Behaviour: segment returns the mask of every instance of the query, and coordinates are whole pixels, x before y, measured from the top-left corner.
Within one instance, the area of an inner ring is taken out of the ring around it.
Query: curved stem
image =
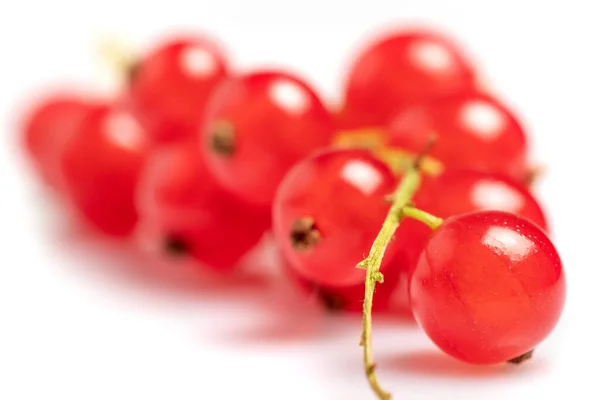
[[[134,57],[131,50],[120,40],[116,38],[106,38],[98,45],[98,53],[101,60],[105,65],[115,76],[121,79],[126,79],[129,71],[134,63]]]
[[[382,128],[376,127],[366,127],[364,128],[349,130],[344,130],[337,132],[333,140],[333,145],[343,147],[358,148],[377,149],[386,146],[386,135]]]
[[[372,323],[372,308],[374,291],[377,282],[383,283],[383,276],[379,271],[386,248],[393,236],[401,220],[403,214],[402,210],[408,205],[420,185],[421,179],[417,166],[412,166],[405,174],[394,194],[394,199],[383,225],[373,244],[369,254],[357,267],[366,269],[365,288],[365,295],[363,307],[363,320],[361,340],[365,370],[370,386],[381,400],[391,400],[391,394],[385,391],[380,385],[375,373],[375,365],[372,353],[371,339]]]
[[[408,168],[412,167],[417,159],[421,163],[419,170],[426,175],[436,176],[443,172],[444,167],[442,163],[436,159],[419,154],[416,154],[402,149],[386,146],[386,147],[375,148],[376,155],[386,163],[394,172],[398,173],[406,171]]]
[[[433,230],[437,229],[443,222],[443,219],[435,216],[427,212],[414,207],[407,206],[402,209],[401,213],[403,217],[407,217],[418,220],[428,226]]]

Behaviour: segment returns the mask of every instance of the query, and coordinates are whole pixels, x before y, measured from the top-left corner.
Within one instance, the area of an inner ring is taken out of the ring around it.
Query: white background
[[[347,400],[371,398],[361,368],[358,319],[326,317],[282,288],[258,278],[240,278],[225,286],[191,276],[184,268],[154,266],[118,250],[78,237],[46,193],[35,184],[17,146],[13,122],[19,107],[34,91],[59,81],[93,85],[101,76],[94,48],[103,36],[116,34],[134,45],[143,45],[174,28],[198,28],[216,34],[230,50],[239,68],[276,65],[291,66],[308,77],[334,102],[344,66],[360,37],[390,24],[414,20],[435,23],[466,45],[499,95],[517,110],[534,138],[535,158],[549,167],[537,190],[551,216],[554,237],[562,255],[568,278],[568,302],[558,329],[538,350],[535,360],[518,368],[480,368],[461,364],[440,353],[415,326],[375,320],[376,354],[381,382],[400,399],[537,399],[551,396],[600,399],[597,375],[600,333],[597,322],[600,291],[598,192],[600,113],[600,63],[597,39],[600,35],[595,1],[472,0],[332,1],[221,0],[161,1],[5,0],[0,7],[0,400],[59,398],[63,400],[153,399],[228,399]]]

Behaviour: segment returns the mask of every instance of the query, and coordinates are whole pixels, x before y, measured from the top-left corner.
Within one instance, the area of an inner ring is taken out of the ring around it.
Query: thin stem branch
[[[372,325],[372,306],[376,282],[383,283],[383,276],[379,271],[385,251],[397,228],[403,215],[402,211],[410,202],[421,183],[421,177],[417,165],[410,168],[405,174],[394,194],[394,199],[383,225],[373,244],[369,254],[357,267],[366,269],[365,288],[365,295],[363,307],[363,322],[361,340],[366,375],[372,389],[381,400],[391,400],[391,394],[385,391],[379,384],[375,371],[375,365],[372,353],[371,337]]]
[[[135,59],[133,53],[130,48],[125,45],[119,38],[107,38],[98,44],[98,54],[100,59],[106,67],[117,78],[121,80],[125,80],[129,79],[129,73],[134,64]]]
[[[428,226],[433,230],[437,229],[443,222],[443,219],[435,216],[427,212],[411,206],[407,206],[402,209],[401,213],[403,217],[407,217],[418,220]]]

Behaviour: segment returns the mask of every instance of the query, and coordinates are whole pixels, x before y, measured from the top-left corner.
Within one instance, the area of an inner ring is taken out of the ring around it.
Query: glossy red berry
[[[558,322],[564,305],[566,288],[562,264],[554,245],[538,226],[512,214],[495,211],[482,211],[449,218],[431,236],[420,258],[410,283],[410,295],[414,315],[429,337],[445,352],[466,362],[486,364],[508,361],[529,352],[548,336]]]
[[[352,115],[366,126],[380,126],[386,124],[395,113],[423,100],[475,87],[475,74],[471,65],[454,42],[436,33],[424,31],[406,31],[388,35],[372,43],[361,52],[351,67],[345,85],[345,104],[346,112]]]
[[[323,287],[347,288],[362,284],[365,278],[365,271],[355,267],[368,253],[390,206],[383,198],[394,191],[397,180],[391,170],[367,150],[332,150],[320,153],[302,161],[292,169],[281,184],[273,205],[273,230],[277,244],[285,259],[298,274],[310,282]],[[381,270],[385,274],[388,266],[385,259]],[[392,244],[388,249],[391,255],[395,249]]]
[[[466,168],[505,173],[517,179],[522,179],[526,174],[527,150],[527,140],[522,127],[510,110],[496,99],[488,95],[471,91],[435,99],[399,113],[389,124],[390,145],[416,152],[421,151],[433,135],[437,139],[429,155],[441,161],[447,168]]]
[[[445,173],[435,178],[426,180],[421,190],[414,199],[422,207],[433,212],[438,216],[445,217],[477,210],[494,210],[508,212],[530,220],[538,225],[544,230],[548,230],[548,224],[544,213],[540,205],[528,189],[522,184],[504,175],[495,173],[488,173],[476,170],[453,170]]]
[[[61,93],[42,98],[32,105],[22,122],[22,137],[25,150],[39,176],[51,186],[57,188],[61,186],[60,158],[65,144],[72,135],[76,133],[78,126],[87,112],[94,106],[92,100],[80,95],[68,93]]]
[[[137,207],[140,213],[140,239],[149,244],[152,250],[168,256],[186,255],[210,267],[222,270],[233,266],[256,245],[269,225],[270,217],[268,210],[260,210],[242,202],[219,187],[202,161],[196,143],[181,143],[176,145],[159,149],[153,152],[142,174],[136,198]]]
[[[171,40],[156,47],[133,66],[130,81],[129,94],[132,106],[138,116],[150,133],[155,142],[168,143],[190,139],[195,133],[195,128],[199,118],[203,115],[207,103],[213,91],[219,83],[228,76],[228,68],[223,51],[209,39],[204,37],[184,37]]]
[[[545,215],[537,201],[525,186],[501,174],[495,174],[474,170],[454,170],[446,172],[438,177],[425,179],[422,186],[415,196],[413,200],[417,207],[441,218],[447,218],[452,216],[474,211],[490,210],[505,211],[527,219],[546,231],[548,227]],[[397,240],[401,249],[397,254],[395,262],[402,268],[402,279],[408,280],[411,273],[414,268],[431,232],[430,228],[418,221],[404,218],[397,232]],[[400,308],[407,308],[407,296],[401,294]]]
[[[291,167],[314,150],[328,146],[332,140],[334,125],[331,116],[313,90],[301,80],[288,74],[279,72],[257,72],[232,79],[223,85],[215,95],[210,105],[203,131],[204,149],[209,168],[224,187],[250,202],[266,206],[270,205],[280,182]]]
[[[147,135],[136,119],[128,112],[117,106],[113,107],[103,106],[96,108],[88,113],[75,133],[66,144],[61,160],[61,166],[67,195],[73,205],[89,224],[104,233],[113,236],[126,236],[131,233],[137,221],[137,213],[134,207],[134,192],[147,151]]]

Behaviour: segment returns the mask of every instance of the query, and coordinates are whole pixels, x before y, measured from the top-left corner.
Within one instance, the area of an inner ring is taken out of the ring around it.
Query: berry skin
[[[232,79],[223,85],[215,95],[210,105],[203,131],[203,145],[206,159],[210,169],[224,187],[248,201],[263,206],[270,206],[280,182],[291,167],[314,150],[328,146],[332,140],[334,124],[331,116],[313,90],[296,77],[280,72],[257,72]]]
[[[348,288],[364,283],[365,271],[355,267],[368,252],[390,207],[383,198],[394,191],[397,180],[390,169],[366,150],[347,149],[322,152],[299,162],[288,174],[281,184],[273,205],[273,231],[279,250],[292,269],[305,279],[320,287]],[[381,271],[386,274],[388,264],[385,259]],[[395,251],[393,243],[388,248],[390,255]]]
[[[69,138],[76,133],[78,126],[87,112],[94,106],[91,100],[79,95],[68,93],[59,93],[42,98],[32,105],[22,122],[22,137],[25,151],[39,176],[52,187],[57,188],[61,187],[60,158],[64,147]]]
[[[493,210],[509,212],[528,219],[544,230],[548,230],[548,224],[545,215],[537,201],[526,186],[504,175],[496,173],[489,173],[477,170],[454,170],[446,172],[435,178],[425,180],[420,192],[415,196],[414,200],[419,206],[433,213],[437,216],[446,217],[478,210]]]
[[[316,296],[324,308],[331,311],[341,311],[353,313],[362,313],[365,293],[364,281],[351,286],[330,286],[318,285],[311,281],[305,278],[287,263],[283,261],[285,276],[292,281],[307,294],[311,296]],[[400,270],[396,268],[392,269],[391,268],[386,271],[384,283],[377,285],[377,294],[374,298],[372,311],[375,313],[384,313],[390,311],[390,298],[396,287],[396,283]]]
[[[66,194],[74,207],[91,226],[110,236],[121,237],[128,236],[133,230],[138,218],[134,205],[134,192],[147,151],[147,138],[144,130],[133,116],[119,106],[100,106],[89,112],[83,120],[77,131],[66,144],[61,160],[61,169],[64,177]]]
[[[512,214],[495,211],[482,211],[448,218],[431,236],[420,258],[411,280],[410,289],[411,303],[415,317],[427,334],[442,350],[459,359],[470,363],[487,364],[509,361],[530,351],[549,335],[559,320],[565,301],[566,284],[561,260],[552,242],[538,226]]]
[[[435,178],[428,178],[424,180],[422,186],[413,199],[416,206],[440,218],[445,218],[473,211],[492,210],[508,212],[527,219],[546,231],[548,227],[545,215],[537,201],[524,185],[500,174],[494,174],[473,170],[454,170],[446,172]],[[408,218],[403,220],[397,232],[397,240],[401,249],[396,257],[396,262],[402,266],[402,279],[408,280],[415,266],[431,232],[430,228],[418,221]],[[403,292],[399,306],[403,308],[408,308],[407,297]]]
[[[157,143],[169,143],[188,140],[195,135],[195,128],[198,120],[202,115],[213,91],[228,75],[228,68],[224,54],[217,44],[204,37],[186,37],[173,39],[155,48],[134,66],[131,73],[129,92],[131,106]]]
[[[136,199],[141,221],[139,234],[143,240],[149,241],[153,249],[171,256],[186,255],[214,269],[223,270],[233,266],[258,243],[270,223],[270,216],[268,210],[258,210],[242,202],[219,187],[201,160],[197,143],[181,143],[155,150],[150,157],[142,173]]]
[[[397,147],[416,152],[424,148],[433,134],[437,140],[429,155],[441,162],[448,168],[465,168],[504,173],[522,181],[526,174],[527,140],[524,132],[519,123],[509,110],[497,100],[488,95],[471,91],[438,98],[399,113],[388,126],[391,146]]]
[[[454,43],[438,34],[424,31],[407,31],[389,35],[371,44],[360,54],[351,67],[345,85],[345,104],[346,112],[354,116],[354,121],[360,120],[363,126],[381,126],[386,124],[395,113],[423,100],[475,87],[475,74],[470,63]]]

